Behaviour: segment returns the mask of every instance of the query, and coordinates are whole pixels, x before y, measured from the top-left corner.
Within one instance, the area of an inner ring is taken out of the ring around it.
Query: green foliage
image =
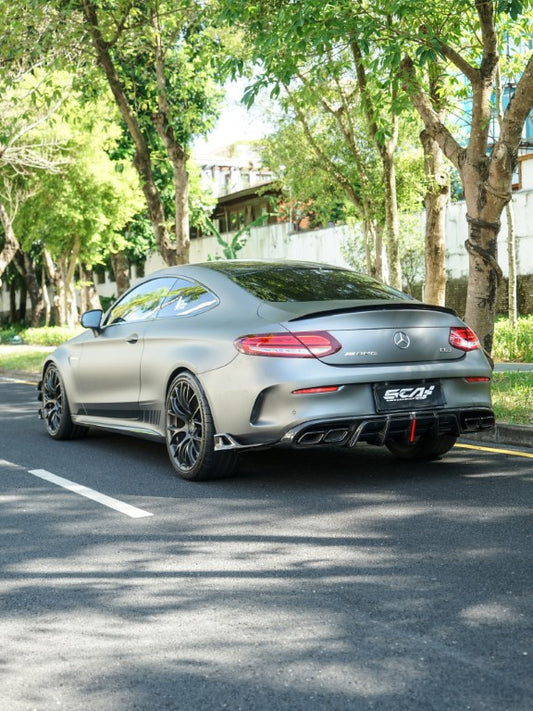
[[[333,220],[345,220],[351,215],[357,214],[355,206],[349,199],[344,188],[332,172],[331,167],[314,152],[306,138],[304,129],[289,109],[286,114],[278,118],[278,129],[261,142],[259,149],[263,163],[280,176],[280,184],[283,188],[286,204],[304,204],[311,201],[317,225],[326,225]],[[321,148],[327,155],[336,156],[337,169],[343,172],[355,191],[360,191],[360,182],[356,167],[344,147],[334,123],[319,115],[313,108],[309,107],[307,113]],[[369,159],[368,173],[373,175],[376,168],[376,157],[370,148],[368,155]]]
[[[0,329],[0,344],[14,343],[18,343],[22,341],[20,336],[20,332],[24,326],[15,324],[7,327]]]
[[[63,327],[43,327],[39,328],[31,328],[23,329],[19,335],[25,344],[38,346],[55,346],[59,345],[82,332],[83,329],[74,330]]]
[[[137,175],[128,161],[113,160],[108,156],[121,134],[115,110],[106,94],[89,104],[73,92],[58,110],[53,130],[63,147],[64,164],[60,171],[44,173],[33,179],[32,194],[23,203],[14,223],[15,230],[21,237],[21,245],[27,250],[35,243],[42,243],[55,258],[72,250],[75,239],[80,241],[80,258],[89,265],[102,262],[109,250],[124,249],[127,245],[125,229],[144,204]],[[70,83],[68,76],[55,74],[55,78],[59,86]]]
[[[42,346],[57,346],[81,332],[79,329],[74,331],[68,328],[58,327],[24,328],[18,325],[0,329],[0,343],[4,344],[9,343],[22,343],[27,345]]]
[[[222,247],[223,259],[237,259],[238,253],[245,245],[250,236],[250,228],[262,225],[268,219],[268,215],[264,215],[239,229],[229,240],[225,240],[222,236],[220,232],[208,217],[204,214],[204,225],[215,237],[218,243]],[[215,260],[222,258],[218,256],[213,257],[210,255],[208,260]]]
[[[517,327],[515,330],[507,319],[500,319],[495,322],[493,357],[496,361],[523,362],[533,363],[533,316],[526,316],[518,319]]]

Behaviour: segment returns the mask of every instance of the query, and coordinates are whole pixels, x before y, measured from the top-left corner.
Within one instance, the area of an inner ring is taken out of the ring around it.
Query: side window
[[[156,318],[182,317],[197,314],[218,304],[219,300],[214,294],[210,292],[202,285],[194,281],[181,278],[176,280],[167,295]]]
[[[141,284],[130,291],[112,307],[106,320],[106,325],[116,324],[116,323],[145,320],[154,316],[157,309],[162,301],[168,293],[175,280],[173,277],[165,277],[150,280]]]

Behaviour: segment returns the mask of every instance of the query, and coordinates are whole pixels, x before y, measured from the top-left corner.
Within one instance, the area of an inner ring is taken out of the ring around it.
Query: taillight
[[[321,357],[333,354],[341,349],[341,344],[330,334],[324,331],[311,332],[256,334],[244,336],[235,341],[236,348],[242,353],[249,355],[256,355],[276,357],[297,357],[302,358]]]
[[[475,350],[480,348],[480,343],[476,335],[473,330],[466,326],[464,327],[454,327],[450,329],[449,342],[452,346],[460,350],[467,351]]]

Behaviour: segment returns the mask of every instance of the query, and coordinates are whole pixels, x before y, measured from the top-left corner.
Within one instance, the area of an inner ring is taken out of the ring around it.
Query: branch
[[[368,93],[368,89],[365,68],[364,69],[363,57],[358,43],[354,40],[350,44],[351,49],[356,69],[358,84],[361,96],[364,113],[365,113],[370,134],[375,142],[378,131],[378,127],[374,117],[370,109],[371,102]]]
[[[411,98],[421,118],[428,133],[439,145],[448,159],[460,170],[461,166],[461,160],[464,150],[441,121],[439,114],[434,110],[429,98],[420,86],[416,78],[413,61],[409,56],[405,56],[400,65],[400,73],[404,89]]]
[[[7,145],[10,146],[17,142],[20,138],[31,131],[47,121],[59,108],[65,99],[61,99],[44,114],[36,118],[33,122],[26,125],[19,129],[18,133],[15,134],[9,141]]]
[[[292,98],[292,94],[288,86],[284,85],[285,90],[291,99],[297,116],[303,128],[306,137],[311,147],[323,165],[327,167],[344,188],[356,205],[362,208],[362,202],[359,196],[354,190],[349,180],[339,170],[328,154],[321,149],[314,137],[304,114],[298,106],[297,102]]]
[[[479,82],[480,78],[479,70],[473,66],[457,51],[445,43],[439,40],[439,50],[448,60],[458,68],[461,73],[465,75],[472,84]]]

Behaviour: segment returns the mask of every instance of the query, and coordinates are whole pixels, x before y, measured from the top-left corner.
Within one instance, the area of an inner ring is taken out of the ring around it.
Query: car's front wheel
[[[398,440],[389,440],[385,443],[390,452],[399,459],[410,460],[427,460],[438,459],[451,449],[456,443],[457,437],[452,435],[438,435],[424,434],[417,438],[411,443]]]
[[[54,439],[58,440],[73,439],[84,436],[87,432],[87,428],[73,423],[66,391],[58,369],[54,364],[50,362],[44,371],[42,385],[42,414],[48,434]]]
[[[237,455],[235,451],[214,451],[214,424],[207,400],[197,379],[189,372],[182,372],[175,377],[170,386],[166,400],[166,443],[171,462],[175,470],[182,478],[193,481],[221,478],[230,474],[235,466]]]

